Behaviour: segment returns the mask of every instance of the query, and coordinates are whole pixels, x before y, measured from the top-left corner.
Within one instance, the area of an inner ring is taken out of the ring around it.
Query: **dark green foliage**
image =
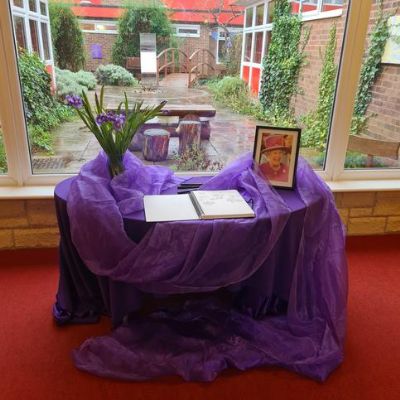
[[[334,100],[335,88],[337,71],[338,67],[335,63],[336,39],[336,26],[335,24],[330,28],[329,38],[323,58],[322,69],[320,75],[319,90],[316,110],[303,117],[304,126],[305,125],[302,136],[302,145],[306,147],[314,147],[324,152],[326,145],[330,122],[331,113]]]
[[[172,34],[172,27],[168,18],[165,7],[155,2],[149,4],[145,2],[136,2],[128,5],[126,10],[119,21],[118,36],[113,48],[113,63],[123,66],[125,66],[126,57],[139,56],[140,52],[140,33],[155,33],[157,38],[157,53],[170,46],[170,37]]]
[[[362,66],[358,89],[355,104],[352,125],[352,134],[359,134],[366,130],[369,116],[366,116],[367,109],[372,99],[372,87],[379,76],[381,72],[381,59],[388,39],[390,35],[388,24],[388,20],[391,14],[383,12],[383,5],[381,0],[380,0],[379,9],[374,27],[370,35],[370,42],[365,59]]]
[[[73,71],[77,71],[83,68],[85,60],[82,31],[81,31],[77,17],[73,13],[68,5],[64,5],[59,3],[49,2],[49,12],[55,61],[57,66],[61,69],[67,69]]]
[[[19,56],[19,69],[24,102],[25,113],[28,124],[28,130],[31,139],[32,145],[46,150],[50,151],[52,142],[49,131],[71,116],[72,114],[69,108],[58,102],[54,99],[51,93],[51,77],[46,71],[43,63],[35,53],[30,54],[22,50]]]
[[[222,79],[209,81],[206,85],[213,95],[214,100],[221,104],[227,106],[232,110],[238,113],[250,116],[262,121],[266,121],[270,124],[286,127],[295,126],[295,121],[293,117],[286,117],[282,115],[278,116],[273,116],[265,114],[262,109],[260,102],[250,94],[247,84],[243,80],[236,76],[227,76]]]
[[[291,98],[298,92],[298,78],[300,70],[305,58],[304,53],[304,48],[308,40],[309,34],[308,29],[302,40],[302,25],[298,15],[291,15],[291,6],[288,0],[275,0],[274,21],[271,36],[271,40],[267,55],[263,60],[263,71],[260,94],[260,101],[264,111],[270,120],[292,119],[293,111],[290,106]]]

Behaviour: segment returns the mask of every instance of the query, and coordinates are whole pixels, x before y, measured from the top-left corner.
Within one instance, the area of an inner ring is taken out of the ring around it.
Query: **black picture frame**
[[[273,187],[287,189],[293,189],[295,186],[295,181],[301,134],[301,128],[291,128],[261,125],[257,125],[254,144],[253,157],[261,173],[269,182]]]

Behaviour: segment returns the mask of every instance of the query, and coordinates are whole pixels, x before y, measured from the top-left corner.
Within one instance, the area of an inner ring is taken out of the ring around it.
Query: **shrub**
[[[57,93],[59,97],[63,98],[67,95],[78,95],[83,91],[81,90],[86,90],[86,87],[80,85],[77,81],[74,73],[68,70],[63,70],[56,68],[56,77]]]
[[[140,55],[140,33],[155,33],[157,42],[157,51],[160,51],[170,46],[170,39],[172,36],[172,27],[164,6],[157,1],[153,1],[152,4],[146,4],[146,2],[137,1],[133,4],[128,5],[126,10],[119,21],[118,35],[112,51],[113,62],[124,67],[126,58]]]
[[[81,71],[75,73],[68,70],[62,70],[56,67],[56,73],[57,93],[59,97],[63,98],[67,95],[78,95],[82,93],[82,89],[83,91],[94,89],[96,85],[96,80],[95,75],[89,72]]]
[[[86,87],[90,90],[96,89],[95,88],[97,83],[95,75],[93,73],[81,70],[76,73],[75,74],[76,79],[79,84]]]
[[[54,51],[54,56],[57,66],[62,69],[68,69],[76,72],[84,66],[85,59],[83,41],[83,35],[79,26],[79,22],[77,18],[73,13],[68,5],[51,2],[49,4],[49,13],[51,28],[51,32]]]
[[[28,130],[32,145],[50,151],[51,149],[51,137],[48,132],[53,128],[57,126],[63,121],[67,120],[72,114],[71,110],[66,106],[56,101],[51,94],[51,77],[46,71],[43,63],[35,53],[30,54],[22,50],[19,56],[19,68],[24,104],[25,112],[28,124]]]
[[[295,126],[295,119],[289,115],[282,115],[272,114],[263,111],[260,102],[256,99],[251,97],[247,84],[243,80],[238,77],[227,76],[220,80],[209,81],[207,85],[215,100],[220,103],[227,106],[237,113],[244,114],[269,123],[275,125],[286,127]]]
[[[133,77],[134,76],[124,68],[120,66],[112,64],[107,65],[101,65],[96,69],[95,73],[98,83],[102,85],[130,86],[136,86],[140,83]]]

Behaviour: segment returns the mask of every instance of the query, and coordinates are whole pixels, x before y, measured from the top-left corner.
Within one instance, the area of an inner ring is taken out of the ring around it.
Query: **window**
[[[13,0],[13,4],[14,6],[23,8],[24,6],[24,0]]]
[[[263,37],[263,32],[256,32],[255,35],[255,48],[253,56],[253,63],[261,64],[262,53]]]
[[[400,61],[399,57],[400,43],[400,15],[394,5],[388,4],[384,14],[379,19],[379,9],[377,5],[375,13],[371,14],[369,22],[369,33],[365,42],[364,57],[364,69],[361,73],[364,84],[360,89],[356,98],[356,103],[345,162],[345,168],[350,170],[363,169],[393,169],[400,168],[400,116],[399,112],[400,106]],[[381,32],[385,19],[389,26],[389,36],[383,54],[376,54],[380,46],[376,46],[382,38],[381,34],[371,34],[375,32]],[[377,57],[381,59],[380,64],[373,60]],[[377,70],[377,75],[371,75],[371,71]],[[330,5],[340,2],[329,1]],[[370,91],[364,88],[370,85]],[[397,15],[392,15],[397,11]]]
[[[36,0],[29,0],[29,10],[33,12],[37,12],[37,4]]]
[[[81,28],[83,32],[94,33],[116,34],[118,33],[118,27],[116,23],[112,21],[96,21],[84,20],[82,21],[81,22]]]
[[[47,7],[45,2],[41,1],[40,4],[40,11],[41,15],[46,16],[47,16]]]
[[[246,9],[246,20],[245,27],[249,27],[253,26],[253,7]]]
[[[253,34],[251,33],[246,33],[245,36],[245,44],[244,61],[246,62],[250,62],[251,60],[252,42]]]
[[[27,42],[26,38],[25,27],[24,18],[19,16],[15,16],[13,17],[14,21],[14,29],[17,47],[20,48],[27,49]]]
[[[263,25],[264,23],[264,13],[265,5],[263,4],[261,4],[256,7],[256,21],[255,21],[257,26],[259,25]]]
[[[187,35],[172,40],[189,57],[198,48],[208,49],[207,56],[200,65],[196,87],[191,88],[175,85],[165,86],[171,73],[179,71],[178,63],[186,73],[184,62],[171,54],[166,62],[176,61],[174,67],[167,67],[166,79],[162,73],[159,87],[128,86],[107,88],[106,104],[118,102],[125,90],[130,99],[144,99],[151,101],[167,98],[169,105],[211,105],[217,109],[215,118],[202,117],[201,124],[210,137],[201,141],[202,156],[195,154],[188,165],[199,171],[215,172],[240,155],[252,150],[256,120],[253,114],[238,114],[236,107],[243,105],[239,102],[222,105],[210,94],[210,86],[203,86],[202,76],[207,77],[208,64],[213,65],[212,56],[226,65],[215,67],[217,71],[226,69],[231,76],[239,75],[248,85],[251,103],[258,106],[264,67],[263,58],[274,48],[270,46],[274,1],[265,1],[263,9],[261,1],[254,1],[237,24],[227,28],[234,34],[236,29],[243,34],[234,37],[243,39],[238,51],[230,47],[233,37],[228,36],[222,27],[213,26],[201,40],[192,40],[192,35],[200,35],[200,25],[184,23],[174,25],[175,34]],[[330,29],[333,24],[337,26],[334,64],[347,63],[339,72],[339,78],[334,74],[327,80],[333,84],[336,103],[324,111],[323,131],[321,137],[313,138],[302,144],[301,153],[322,176],[329,180],[371,176],[392,177],[400,178],[400,167],[397,159],[382,154],[381,147],[370,150],[355,146],[360,144],[351,140],[348,153],[346,148],[351,117],[350,101],[357,85],[355,79],[357,64],[364,58],[359,40],[365,37],[362,26],[367,27],[366,10],[357,2],[332,1],[306,2],[303,5],[318,6],[327,19],[321,22],[316,16],[304,18],[303,25],[311,27],[309,44],[305,48],[306,56],[305,63],[299,74],[298,87],[290,102],[296,123],[302,127],[304,140],[312,129],[320,95],[319,85],[323,64],[320,55],[324,55],[328,42]],[[43,133],[32,119],[28,105],[24,113],[19,79],[14,71],[18,69],[18,56],[12,52],[13,46],[27,48],[27,54],[39,51],[43,64],[43,71],[47,71],[49,85],[55,84],[51,36],[48,17],[43,15],[41,5],[47,6],[47,0],[36,0],[37,11],[33,12],[25,0],[20,8],[15,0],[8,3],[0,2],[0,92],[7,94],[0,97],[1,125],[0,134],[7,144],[7,167],[2,169],[0,183],[14,180],[23,185],[47,185],[63,178],[60,174],[75,174],[83,164],[98,155],[99,147],[96,140],[79,119],[71,118],[49,128]],[[395,119],[398,101],[398,64],[385,60],[382,64],[382,75],[373,86],[372,99],[367,109],[368,127],[359,137],[382,141],[385,148],[388,141],[400,142],[399,122]],[[112,35],[87,43],[87,38],[93,33],[114,31],[116,20],[81,20],[86,46],[86,72],[93,71],[97,68],[90,56],[94,44],[101,46],[103,64],[112,63],[108,49],[117,38]],[[182,171],[179,163],[185,161],[177,153],[179,138],[176,134],[177,123],[172,117],[167,128],[171,132],[168,159],[158,163]],[[53,86],[48,92],[61,105],[63,97],[58,98]],[[358,160],[372,161],[373,172],[367,164],[359,166]],[[342,57],[343,36],[345,32],[349,37]],[[45,122],[53,122],[51,114],[44,111]],[[225,59],[224,48],[229,48],[231,59]],[[370,33],[376,12],[371,13]],[[188,11],[189,17],[195,20],[196,12]],[[88,98],[94,98],[94,90],[88,90]],[[10,22],[8,4],[11,4],[12,18]],[[346,13],[349,8],[350,16],[346,27]],[[142,157],[141,151],[133,150],[136,156]],[[140,80],[140,74],[133,70],[136,79]],[[395,148],[389,143],[388,147],[391,151]],[[244,106],[240,111],[248,113]],[[343,5],[346,11],[340,14]],[[24,85],[21,90],[28,93]]]
[[[44,59],[46,60],[50,60],[51,58],[50,47],[49,43],[48,28],[48,24],[44,22],[42,22],[41,25],[41,32],[43,44]]]
[[[39,47],[38,32],[38,28],[37,21],[35,20],[30,19],[29,21],[30,31],[31,40],[32,50],[38,54],[39,54]]]
[[[175,36],[182,37],[200,37],[200,25],[174,25],[175,31]]]

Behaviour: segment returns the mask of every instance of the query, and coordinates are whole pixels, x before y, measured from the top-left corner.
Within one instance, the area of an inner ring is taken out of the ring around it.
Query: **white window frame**
[[[47,65],[53,65],[53,50],[51,44],[51,34],[49,17],[48,10],[48,5],[47,1],[41,0],[35,0],[37,12],[30,11],[29,6],[29,0],[24,0],[23,4],[24,6],[23,8],[12,5],[11,6],[12,15],[14,16],[22,17],[24,21],[25,32],[27,48],[28,52],[33,52],[32,40],[29,21],[32,20],[36,21],[38,30],[39,53],[38,54],[42,61]],[[42,29],[42,23],[45,23],[49,42],[49,52],[50,58],[45,60],[44,51]],[[41,15],[40,3],[46,4],[46,15]]]
[[[199,38],[201,34],[200,29],[201,29],[200,25],[196,24],[173,24],[173,27],[175,30],[174,36],[178,37],[195,38]],[[189,29],[196,30],[196,33],[192,33],[180,32],[180,29]]]
[[[80,24],[93,24],[95,29],[94,30],[82,29],[82,32],[86,33],[99,34],[112,34],[117,35],[118,33],[118,23],[114,20],[88,20],[82,19],[84,20],[80,20]],[[116,27],[116,30],[106,30],[96,29],[97,24],[98,25],[112,25]]]
[[[336,191],[400,190],[400,170],[377,169],[373,170],[344,170],[344,161],[347,149],[352,114],[364,49],[370,13],[371,0],[352,0],[348,15],[348,23],[346,28],[344,45],[342,50],[343,54],[337,83],[336,102],[332,117],[330,144],[328,148],[325,170],[316,172]],[[13,39],[12,19],[6,2],[0,2],[0,93],[0,107],[4,141],[8,162],[8,174],[0,177],[0,198],[49,198],[53,196],[54,185],[72,174],[46,175],[36,175],[32,173],[20,84],[17,70],[16,51]]]

